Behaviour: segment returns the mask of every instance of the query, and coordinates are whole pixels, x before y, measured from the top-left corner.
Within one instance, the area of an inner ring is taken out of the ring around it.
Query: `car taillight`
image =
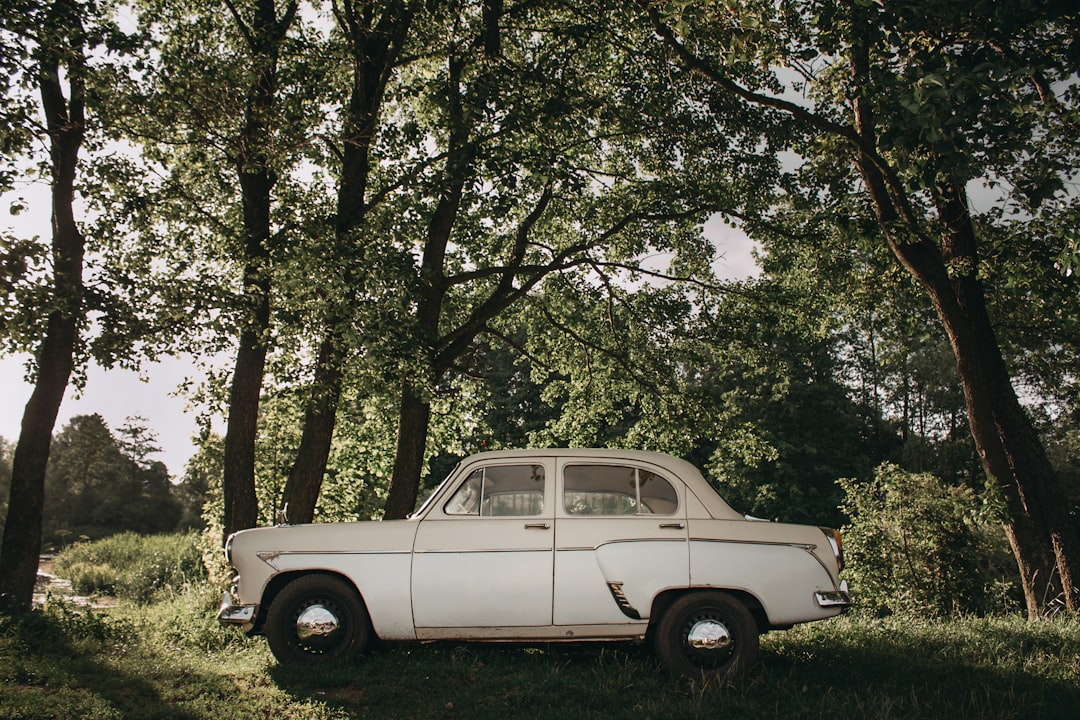
[[[839,570],[844,568],[842,535],[836,530],[831,528],[823,527],[820,528],[825,535],[836,558]]]
[[[224,547],[224,551],[225,559],[227,565],[231,565],[231,554],[233,542],[235,536],[234,532],[227,537]]]

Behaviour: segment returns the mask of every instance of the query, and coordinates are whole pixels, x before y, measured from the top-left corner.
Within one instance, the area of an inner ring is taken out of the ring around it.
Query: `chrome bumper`
[[[839,589],[831,591],[819,591],[814,593],[815,601],[819,607],[828,608],[844,608],[849,607],[852,603],[848,590],[846,579],[840,583]]]
[[[222,601],[217,616],[218,621],[225,624],[234,624],[249,625],[253,622],[257,609],[258,605],[235,605],[232,596],[227,590],[223,595]]]

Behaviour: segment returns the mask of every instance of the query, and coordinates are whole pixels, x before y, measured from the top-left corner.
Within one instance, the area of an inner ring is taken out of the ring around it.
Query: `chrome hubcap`
[[[298,639],[304,643],[318,643],[322,640],[332,635],[339,629],[341,624],[339,618],[328,608],[322,604],[313,604],[302,611],[296,619],[296,631]]]
[[[726,650],[732,645],[732,638],[729,630],[723,623],[715,619],[701,619],[693,623],[687,634],[687,643],[692,650],[705,652],[722,650]]]

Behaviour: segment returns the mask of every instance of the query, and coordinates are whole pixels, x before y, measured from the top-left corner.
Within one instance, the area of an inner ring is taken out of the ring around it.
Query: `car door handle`
[[[526,523],[524,527],[527,529],[549,529],[551,524],[547,523]]]
[[[683,523],[679,522],[677,523],[663,523],[658,526],[662,529],[682,529],[686,526]]]

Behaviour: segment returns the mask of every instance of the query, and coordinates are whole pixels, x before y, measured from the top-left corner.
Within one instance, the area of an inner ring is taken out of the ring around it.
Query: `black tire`
[[[265,631],[270,649],[279,663],[316,663],[344,660],[366,649],[373,635],[370,619],[361,599],[353,586],[340,578],[326,575],[305,575],[294,580],[284,587],[273,600],[268,612]]]
[[[746,606],[732,595],[714,591],[699,591],[684,595],[673,602],[660,618],[654,637],[655,652],[664,664],[675,674],[690,677],[734,677],[746,671],[756,662],[759,645],[757,624]]]

